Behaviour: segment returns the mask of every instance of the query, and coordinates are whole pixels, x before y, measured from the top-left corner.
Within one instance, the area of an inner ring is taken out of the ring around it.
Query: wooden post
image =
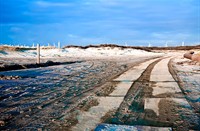
[[[40,64],[40,44],[37,44],[37,64]]]

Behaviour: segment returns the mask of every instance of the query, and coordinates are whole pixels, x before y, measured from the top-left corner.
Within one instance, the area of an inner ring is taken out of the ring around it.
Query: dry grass
[[[5,50],[8,51],[18,51],[19,49],[19,47],[15,47],[7,46],[0,46],[0,50],[5,51]]]
[[[85,49],[93,47],[92,48],[108,47],[113,48],[117,47],[123,50],[124,49],[135,49],[144,50],[150,52],[154,50],[185,50],[200,49],[200,45],[192,46],[184,46],[168,47],[148,47],[132,46],[122,46],[114,44],[102,44],[98,45],[93,45],[83,46],[69,45],[62,48],[76,48]],[[0,46],[0,50],[16,51],[29,50],[36,50],[36,48],[26,48],[20,47],[4,46]],[[56,48],[52,46],[42,47],[40,48],[44,49],[54,49]]]
[[[122,46],[114,44],[101,44],[99,45],[93,45],[83,46],[79,46],[71,45],[63,47],[65,48],[75,48],[86,49],[91,47],[95,48],[106,47],[114,48],[117,47],[123,50],[124,49],[135,49],[144,50],[150,52],[153,50],[189,50],[196,49],[200,49],[200,45],[192,46],[184,46],[168,47],[148,47],[132,46]]]
[[[18,51],[31,50],[36,50],[36,48],[26,48],[20,47],[6,46],[0,46],[0,51]]]
[[[83,49],[92,48],[90,47],[95,48],[101,48],[102,46],[102,48],[106,47],[115,48],[115,47],[119,48],[123,50],[124,49],[129,49],[127,48],[131,49],[135,49],[144,50],[150,52],[151,50],[146,47],[142,47],[130,46],[121,46],[113,44],[102,44],[100,45],[95,45],[81,46],[77,46],[71,45],[63,47],[66,48],[78,48]]]

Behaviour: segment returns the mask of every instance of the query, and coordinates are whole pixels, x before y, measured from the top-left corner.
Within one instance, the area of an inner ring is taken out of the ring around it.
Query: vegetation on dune
[[[77,48],[81,49],[94,48],[105,48],[103,47],[117,48],[115,47],[122,49],[122,50],[125,49],[135,49],[144,50],[150,52],[153,50],[185,50],[200,49],[200,45],[190,46],[182,46],[166,47],[150,47],[134,46],[124,46],[113,44],[101,44],[99,45],[92,45],[82,46],[72,45],[64,46],[63,49],[68,48]],[[36,50],[36,48],[30,48],[20,47],[4,46],[0,46],[0,51],[17,51],[32,50]],[[43,49],[55,49],[55,47],[40,47]]]
[[[133,46],[122,46],[114,44],[102,44],[98,45],[94,45],[82,46],[70,45],[63,47],[66,48],[78,48],[83,49],[92,48],[90,47],[95,48],[108,47],[113,48],[117,47],[123,49],[135,49],[144,50],[149,52],[153,50],[187,50],[196,49],[200,49],[200,45],[190,46],[182,46],[166,47],[149,47]]]

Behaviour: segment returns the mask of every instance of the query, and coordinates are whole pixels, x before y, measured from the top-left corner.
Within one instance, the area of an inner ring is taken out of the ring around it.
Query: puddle
[[[170,127],[161,127],[145,126],[132,126],[122,125],[106,124],[99,124],[95,129],[94,131],[172,131],[172,128]]]

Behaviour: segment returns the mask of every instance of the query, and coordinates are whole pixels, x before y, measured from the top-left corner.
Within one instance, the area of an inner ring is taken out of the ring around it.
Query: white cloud
[[[71,38],[77,38],[79,36],[76,35],[70,34],[66,35]]]
[[[37,1],[34,3],[38,6],[43,7],[67,7],[72,5],[73,4],[69,3],[64,2],[66,3],[58,2],[53,2],[41,1]]]
[[[11,27],[10,30],[12,32],[16,32],[16,33],[21,31],[25,31],[21,28],[17,27]]]

